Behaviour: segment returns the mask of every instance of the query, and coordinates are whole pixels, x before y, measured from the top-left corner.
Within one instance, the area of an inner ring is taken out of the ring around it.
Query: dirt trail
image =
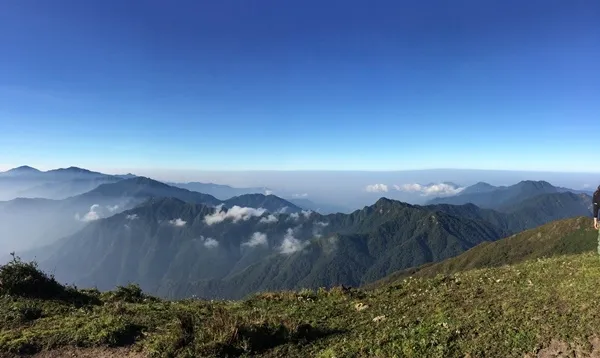
[[[589,341],[590,346],[586,347],[575,347],[563,341],[556,340],[552,340],[549,346],[542,349],[535,355],[528,354],[523,357],[526,358],[600,358],[600,337],[591,337]]]
[[[27,356],[25,357],[38,358],[146,358],[149,356],[141,352],[137,352],[127,348],[84,348],[66,347],[64,348],[41,352],[31,356]],[[4,355],[0,354],[1,358],[23,357],[16,355]]]

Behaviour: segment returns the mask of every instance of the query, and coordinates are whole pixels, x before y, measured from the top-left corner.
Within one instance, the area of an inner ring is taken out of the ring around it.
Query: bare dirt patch
[[[146,358],[149,356],[142,352],[134,351],[129,348],[84,348],[66,347],[64,348],[41,352],[28,357],[35,358],[110,358]],[[16,355],[8,355],[4,356],[0,354],[0,357],[4,358],[21,357]]]
[[[600,337],[596,336],[589,338],[589,346],[587,347],[574,346],[563,341],[557,340],[552,340],[548,346],[541,349],[534,355],[528,354],[523,358],[596,358],[600,358]]]

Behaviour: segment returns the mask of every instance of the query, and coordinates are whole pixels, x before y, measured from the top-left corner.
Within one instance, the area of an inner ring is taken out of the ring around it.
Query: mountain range
[[[0,200],[10,200],[18,197],[23,198],[33,198],[62,199],[87,192],[105,183],[113,183],[125,179],[134,177],[134,174],[118,175],[112,175],[95,172],[89,170],[76,167],[61,168],[46,171],[42,171],[28,166],[21,166],[4,172],[0,172]]]
[[[536,181],[526,180],[510,186],[501,186],[497,187],[483,182],[480,182],[466,188],[455,195],[435,198],[427,202],[427,204],[444,204],[461,205],[471,203],[483,208],[487,208],[502,211],[507,211],[524,200],[532,198],[541,194],[547,194],[569,192],[576,194],[592,195],[592,191],[585,191],[556,187],[545,181]]]
[[[146,291],[165,297],[239,298],[256,291],[303,288],[329,287],[340,284],[358,286],[374,282],[392,273],[454,257],[482,243],[494,241],[555,220],[578,216],[590,216],[591,200],[588,194],[554,186],[545,181],[523,181],[511,186],[497,187],[484,183],[478,183],[461,191],[456,195],[432,200],[428,205],[414,205],[382,197],[373,204],[352,212],[330,212],[337,208],[319,205],[305,198],[285,198],[259,193],[247,193],[222,200],[208,193],[189,190],[181,187],[213,189],[225,195],[236,190],[267,190],[263,188],[236,188],[211,184],[193,183],[172,185],[136,175],[113,176],[74,167],[43,172],[30,167],[20,167],[0,174],[0,184],[25,182],[57,188],[62,185],[72,189],[77,184],[95,186],[90,190],[63,198],[21,198],[0,202],[0,249],[5,253],[15,250],[24,257],[34,257],[62,281],[105,289],[138,281]]]
[[[60,200],[19,198],[0,203],[0,252],[6,253],[13,250],[21,250],[49,243],[55,240],[72,234],[83,228],[90,222],[113,215],[133,207],[151,198],[174,198],[187,202],[212,206],[223,205],[227,207],[239,206],[265,209],[271,211],[285,211],[292,213],[302,211],[298,206],[272,195],[252,194],[239,196],[223,201],[209,195],[175,187],[144,177],[133,177],[129,179],[121,179],[117,182],[102,184],[88,192]]]
[[[373,282],[397,271],[454,257],[484,242],[490,242],[558,219],[590,215],[590,197],[568,192],[553,192],[526,197],[520,204],[502,211],[480,208],[473,204],[419,206],[382,198],[372,205],[348,214],[341,213],[325,215],[307,211],[285,212],[238,206],[214,206],[169,198],[147,200],[134,208],[101,220],[94,221],[78,232],[40,250],[28,252],[24,257],[36,257],[42,266],[49,269],[62,281],[105,289],[135,281],[151,293],[166,297],[179,298],[193,295],[206,298],[239,298],[255,291],[303,288],[329,287],[340,284],[357,286]],[[266,206],[267,196],[243,196],[243,203],[236,199],[236,204]],[[545,191],[543,184],[535,187]]]

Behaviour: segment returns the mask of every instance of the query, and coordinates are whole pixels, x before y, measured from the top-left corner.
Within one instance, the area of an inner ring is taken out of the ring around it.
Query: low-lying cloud
[[[310,218],[313,212],[310,210],[303,210],[300,212],[291,213],[289,216],[289,219],[293,220],[297,220],[302,216],[306,219]]]
[[[116,212],[120,208],[119,205],[110,206],[102,206],[98,204],[93,204],[90,208],[88,212],[83,215],[83,216],[78,213],[75,214],[75,219],[80,221],[87,222],[93,221],[110,216]]]
[[[288,229],[285,235],[282,243],[279,250],[282,254],[291,254],[299,251],[303,249],[309,242],[303,242],[294,237],[294,233],[293,229],[289,228]]]
[[[139,218],[138,214],[128,214],[127,216],[126,214],[126,219],[130,220],[134,220],[139,219]]]
[[[322,221],[318,222],[315,222],[313,228],[313,236],[319,238],[323,237],[322,236],[323,228],[329,225],[329,223]]]
[[[75,216],[76,220],[82,221],[84,222],[88,222],[97,220],[101,218],[101,215],[99,211],[100,209],[100,205],[98,204],[93,204],[90,208],[88,212],[82,216],[80,216],[78,212]]]
[[[270,223],[274,223],[278,221],[278,219],[275,215],[271,214],[268,214],[270,215],[261,218],[259,222],[268,224]]]
[[[388,186],[385,184],[374,184],[370,185],[367,185],[365,189],[368,192],[375,193],[388,192]]]
[[[267,237],[266,233],[256,232],[251,236],[250,240],[241,244],[242,246],[253,247],[254,247],[262,245],[267,246],[268,244]]]
[[[186,223],[187,222],[183,220],[180,218],[176,218],[178,219],[169,220],[169,223],[177,227],[181,227],[185,225]]]
[[[210,237],[206,238],[202,235],[198,238],[193,239],[193,241],[200,241],[204,247],[211,249],[219,246],[219,242],[216,240]]]
[[[303,198],[308,197],[308,193],[295,193],[297,194],[292,194],[292,197],[295,198]]]
[[[204,240],[204,246],[208,248],[215,248],[219,246],[219,242],[216,240],[212,238],[208,238]]]
[[[336,236],[332,236],[325,239],[324,238],[322,244],[323,252],[326,254],[330,254],[334,252],[337,249],[338,239]]]
[[[442,196],[455,195],[461,192],[464,188],[452,184],[446,183],[440,183],[438,184],[432,184],[426,185],[416,184],[412,184],[394,185],[394,188],[399,191],[413,193],[419,193],[423,196]]]
[[[259,217],[263,215],[267,210],[262,208],[256,209],[257,208],[235,206],[225,211],[222,210],[222,205],[216,207],[216,211],[212,214],[206,215],[204,220],[207,225],[211,225],[219,223],[224,221],[227,219],[231,219],[234,223],[242,220],[246,221],[252,217]]]
[[[112,213],[118,210],[119,209],[119,205],[115,205],[113,206],[107,206],[108,211]]]

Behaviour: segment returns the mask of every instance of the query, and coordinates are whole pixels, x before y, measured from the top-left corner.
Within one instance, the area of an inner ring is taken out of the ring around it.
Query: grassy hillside
[[[580,217],[557,221],[513,235],[507,238],[493,242],[485,242],[467,251],[460,255],[440,262],[428,264],[396,272],[375,283],[370,284],[367,288],[383,286],[390,284],[410,276],[419,277],[433,277],[439,274],[450,274],[471,269],[509,265],[528,260],[561,255],[582,253],[597,250],[597,231],[593,230],[591,218]]]
[[[51,278],[41,276],[29,265],[16,262],[0,268],[0,352],[15,355],[45,351],[45,357],[60,356],[68,346],[68,353],[101,351],[104,357],[118,357],[133,352],[140,357],[209,357],[214,356],[311,357],[555,357],[560,352],[565,356],[587,357],[593,351],[597,354],[600,348],[600,289],[600,260],[596,254],[588,253],[564,255],[428,278],[409,278],[369,291],[339,287],[326,290],[257,294],[243,301],[207,301],[201,300],[165,301],[146,296],[135,286],[122,287],[110,292],[84,291],[56,286]],[[582,229],[566,225],[586,224],[577,220],[557,223],[557,227],[570,235]],[[581,246],[594,245],[595,239],[586,234],[585,239],[579,237]],[[537,231],[521,239],[536,242]]]

